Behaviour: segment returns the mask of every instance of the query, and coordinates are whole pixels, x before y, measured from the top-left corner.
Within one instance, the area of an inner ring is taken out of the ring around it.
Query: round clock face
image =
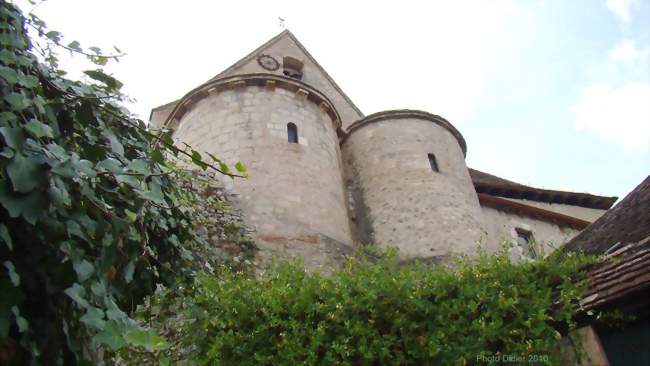
[[[257,57],[258,64],[263,68],[270,71],[274,71],[278,69],[280,65],[278,61],[274,58],[273,57],[268,55],[262,54]]]

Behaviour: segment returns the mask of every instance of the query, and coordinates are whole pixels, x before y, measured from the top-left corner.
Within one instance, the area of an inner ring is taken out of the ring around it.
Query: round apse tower
[[[355,240],[361,243],[398,247],[402,258],[427,258],[444,260],[452,254],[472,254],[476,252],[476,244],[483,235],[480,205],[465,163],[466,144],[461,134],[445,119],[426,112],[410,110],[396,110],[372,114],[352,124],[341,141],[347,187],[350,198],[351,216]]]
[[[333,105],[324,94],[301,81],[280,75],[256,73],[229,77],[210,81],[187,94],[177,105],[168,119],[168,124],[175,129],[174,138],[186,143],[198,150],[208,152],[229,163],[240,161],[246,166],[249,174],[249,179],[223,179],[229,191],[236,194],[236,204],[244,213],[246,223],[254,228],[256,241],[261,248],[261,255],[268,257],[277,254],[302,255],[308,267],[326,263],[341,254],[352,243],[342,176],[342,165],[337,133],[340,129],[340,119]]]

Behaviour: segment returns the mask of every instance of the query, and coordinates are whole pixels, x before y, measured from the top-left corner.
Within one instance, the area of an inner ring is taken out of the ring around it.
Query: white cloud
[[[614,13],[618,17],[619,17],[621,21],[625,23],[629,22],[630,18],[630,10],[631,0],[606,0],[606,4],[609,10]]]
[[[587,131],[597,135],[608,141],[621,145],[630,152],[646,152],[650,144],[650,83],[631,82],[617,88],[601,84],[588,87],[583,90],[574,109],[576,121],[576,128],[580,131]]]
[[[634,40],[627,39],[620,42],[620,44],[610,51],[609,56],[611,60],[616,61],[635,61],[647,57],[650,53],[650,48],[646,48],[642,49],[637,48]]]

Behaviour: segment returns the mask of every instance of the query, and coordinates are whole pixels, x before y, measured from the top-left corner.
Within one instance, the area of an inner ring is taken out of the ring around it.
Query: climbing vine
[[[214,156],[208,162],[198,151],[174,146],[169,130],[152,131],[141,121],[128,114],[121,105],[127,98],[120,90],[123,84],[102,69],[107,62],[118,58],[123,54],[108,54],[96,47],[82,48],[77,41],[68,42],[59,32],[48,30],[46,24],[33,14],[25,15],[11,3],[0,1],[0,214],[0,364],[98,364],[123,347],[134,347],[153,352],[166,347],[166,341],[152,329],[135,321],[129,314],[161,284],[173,289],[189,281],[198,271],[213,272],[233,255],[210,243],[211,238],[224,234],[216,222],[209,223],[211,210],[222,213],[227,211],[217,198],[205,200],[202,195],[214,179],[213,174],[245,176],[245,168],[239,163],[234,171]],[[62,50],[87,58],[96,68],[85,71],[86,81],[69,80],[60,68],[57,53]],[[179,159],[204,171],[202,180],[177,166]],[[247,248],[252,244],[242,238],[238,243]]]

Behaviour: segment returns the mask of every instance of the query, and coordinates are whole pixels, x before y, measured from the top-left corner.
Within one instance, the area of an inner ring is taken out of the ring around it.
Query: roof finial
[[[283,29],[286,29],[285,23],[285,19],[281,17],[278,17],[279,22],[279,26]]]

